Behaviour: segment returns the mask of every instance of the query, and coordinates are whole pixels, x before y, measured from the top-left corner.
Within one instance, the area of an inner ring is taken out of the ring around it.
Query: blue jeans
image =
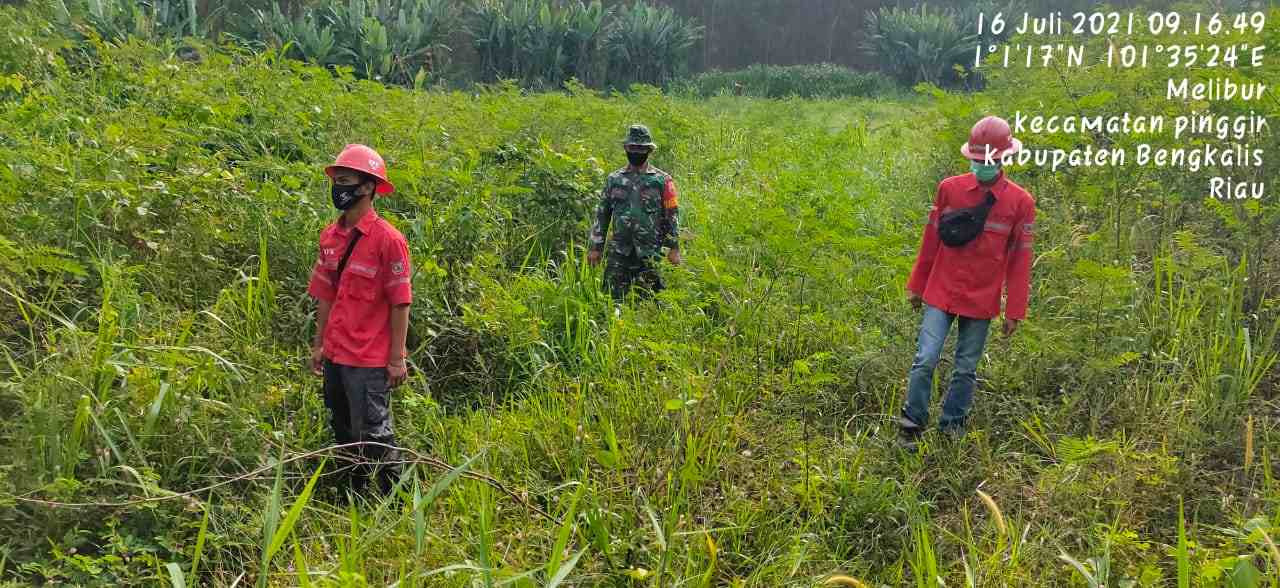
[[[928,415],[934,372],[952,323],[957,316],[925,304],[918,342],[918,348],[909,375],[907,399],[903,412],[906,417],[922,429],[928,424]],[[951,383],[943,404],[943,412],[938,426],[944,430],[964,426],[964,422],[972,404],[974,390],[976,383],[976,369],[983,352],[990,323],[989,319],[981,320],[958,316],[958,338]]]

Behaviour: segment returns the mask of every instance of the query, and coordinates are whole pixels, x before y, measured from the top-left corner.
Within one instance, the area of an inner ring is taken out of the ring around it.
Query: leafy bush
[[[481,78],[485,80],[512,79],[532,87],[557,88],[572,77],[589,84],[597,82],[603,62],[599,57],[600,46],[605,20],[609,13],[598,0],[587,3],[577,0],[561,3],[544,0],[481,0],[471,8],[467,28],[474,47],[480,58]]]
[[[691,47],[700,38],[701,28],[690,19],[682,18],[669,7],[637,2],[614,13],[595,0],[588,4],[580,0],[481,0],[470,11],[468,31],[481,62],[482,80],[511,79],[530,87],[555,88],[571,78],[596,86],[606,81],[615,88],[626,88],[638,83],[662,86],[684,71]]]
[[[881,70],[895,76],[904,84],[909,86],[922,82],[940,85],[953,83],[956,79],[952,67],[962,64],[964,57],[971,54],[977,40],[976,34],[966,32],[971,23],[961,22],[953,9],[929,10],[926,3],[915,8],[883,7],[876,11],[868,11],[866,18],[867,50],[879,59]]]
[[[200,34],[195,0],[55,0],[55,7],[64,24],[70,27],[75,19],[81,18],[102,38],[111,41],[121,41],[131,37],[140,37],[148,39],[157,39],[162,37],[195,36]]]
[[[616,88],[626,88],[637,82],[661,87],[685,72],[690,49],[701,38],[702,28],[692,20],[679,17],[672,8],[664,6],[652,6],[643,2],[636,2],[629,7],[619,10],[606,35],[605,46],[609,60],[609,83]]]
[[[336,0],[320,9],[304,11],[290,19],[276,3],[268,10],[257,10],[257,35],[270,45],[289,48],[291,56],[329,67],[342,66],[351,67],[361,77],[402,85],[419,85],[436,70],[436,64],[449,50],[443,41],[455,25],[456,15],[449,0],[344,0]]]
[[[781,98],[795,96],[807,98],[868,97],[888,97],[900,95],[901,91],[893,79],[877,72],[860,72],[832,64],[777,66],[757,64],[742,70],[727,72],[714,71],[702,73],[672,84],[676,91],[703,97],[722,95],[741,95],[765,98]]]
[[[530,88],[558,88],[571,78],[596,88],[608,84],[625,89],[636,82],[662,86],[686,70],[690,47],[700,38],[702,28],[669,8],[638,2],[614,14],[599,0],[477,0],[464,5],[454,0],[337,0],[252,7],[254,0],[240,0],[248,17],[215,12],[216,27],[200,27],[196,0],[50,0],[58,3],[57,18],[68,32],[84,26],[111,43],[134,37],[149,39],[187,35],[212,36],[225,28],[232,38],[256,50],[271,47],[290,57],[329,67],[350,67],[359,77],[418,88],[442,70],[450,49],[445,40],[461,29],[479,57],[479,80],[489,82],[508,79]]]

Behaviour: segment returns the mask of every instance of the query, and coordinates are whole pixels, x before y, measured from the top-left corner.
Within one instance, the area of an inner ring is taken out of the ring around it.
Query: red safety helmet
[[[961,153],[967,158],[973,160],[984,160],[989,153],[991,159],[998,159],[1005,155],[1018,152],[1023,144],[1017,139],[1012,137],[1010,125],[1004,119],[994,116],[987,116],[976,123],[972,129],[968,142],[961,147]]]
[[[332,179],[338,168],[345,168],[369,174],[377,179],[376,194],[389,194],[394,192],[394,186],[387,178],[384,160],[376,151],[369,147],[361,144],[348,144],[337,157],[334,163],[323,170]]]

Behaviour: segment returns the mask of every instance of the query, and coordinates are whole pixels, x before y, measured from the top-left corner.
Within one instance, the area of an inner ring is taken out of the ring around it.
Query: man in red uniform
[[[955,361],[939,424],[942,431],[962,432],[973,398],[978,360],[982,357],[990,322],[1000,313],[1002,290],[1007,288],[1004,313],[1003,334],[1010,337],[1026,314],[1029,296],[1035,202],[1028,192],[1007,178],[999,160],[1020,150],[1021,143],[1012,137],[1007,121],[993,116],[978,121],[960,152],[971,161],[971,173],[945,179],[939,184],[920,249],[907,285],[909,302],[917,309],[924,306],[917,351],[909,375],[907,398],[899,422],[901,442],[912,448],[928,423],[928,412],[934,372],[952,323],[958,323]]]
[[[388,391],[404,382],[407,372],[405,348],[411,295],[411,264],[405,237],[374,211],[372,201],[376,194],[388,194],[394,191],[381,156],[368,146],[349,144],[325,171],[332,181],[331,194],[334,207],[343,213],[320,233],[318,260],[312,272],[308,293],[318,301],[317,328],[310,360],[311,372],[324,378],[323,390],[336,443],[372,442],[389,446],[395,445]],[[381,445],[366,445],[357,452],[364,463],[354,471],[353,488],[361,489],[370,475],[369,464],[379,464],[377,475],[381,489],[388,490],[398,477],[397,453]]]

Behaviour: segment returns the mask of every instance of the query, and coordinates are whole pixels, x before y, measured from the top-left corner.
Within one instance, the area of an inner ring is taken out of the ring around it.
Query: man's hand
[[[395,388],[402,384],[407,378],[407,363],[402,359],[399,363],[389,362],[387,367],[388,377],[388,384],[390,388]]]
[[[1011,319],[1006,317],[1003,324],[1003,333],[1005,337],[1009,337],[1013,335],[1017,328],[1020,321],[1017,319]]]
[[[908,291],[908,300],[909,302],[915,310],[920,310],[923,304],[923,300],[920,295],[912,291]]]
[[[312,348],[309,364],[310,369],[314,376],[323,376],[323,348],[320,346],[316,346]]]
[[[601,259],[602,255],[600,251],[592,249],[588,253],[587,260],[589,264],[593,266],[598,265]]]
[[[682,264],[682,257],[679,249],[675,248],[671,248],[668,252],[668,260],[674,265],[678,266]]]

